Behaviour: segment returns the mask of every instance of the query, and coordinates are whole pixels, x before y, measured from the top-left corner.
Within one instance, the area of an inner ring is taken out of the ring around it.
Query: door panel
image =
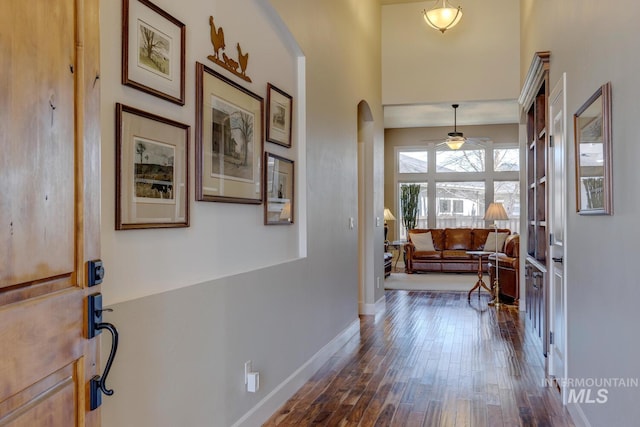
[[[10,82],[1,119],[6,130],[3,150],[9,150],[3,157],[3,179],[0,183],[0,194],[12,197],[2,197],[0,203],[4,226],[0,228],[0,239],[9,256],[0,258],[0,288],[71,273],[74,269],[74,143],[74,76],[69,69],[75,62],[74,11],[73,2],[65,0],[42,2],[12,2],[14,16],[3,15],[6,22],[2,23],[3,42],[11,44],[10,61],[3,61],[1,79]]]
[[[551,95],[550,102],[551,135],[554,144],[550,147],[550,195],[551,229],[552,237],[550,247],[550,252],[552,258],[550,280],[550,308],[549,312],[550,330],[553,338],[550,344],[549,373],[561,384],[566,376],[566,298],[564,260],[566,251],[565,232],[566,220],[565,216],[566,194],[566,162],[565,158],[566,146],[566,74],[563,74],[562,78],[556,85]],[[563,402],[566,391],[562,388]]]
[[[99,85],[95,78],[99,69],[98,0],[5,0],[0,18],[0,91],[0,271],[0,425],[23,426],[99,426],[99,411],[89,412],[87,383],[98,371],[98,342],[86,338],[86,296],[100,289],[86,287],[86,261],[99,257],[100,156]]]
[[[76,404],[76,391],[73,376],[76,365],[71,364],[34,384],[28,388],[3,402],[4,407],[0,406],[0,411],[9,415],[0,420],[1,425],[22,426],[35,426],[43,424],[44,419],[56,426],[72,425],[76,418],[77,411]]]

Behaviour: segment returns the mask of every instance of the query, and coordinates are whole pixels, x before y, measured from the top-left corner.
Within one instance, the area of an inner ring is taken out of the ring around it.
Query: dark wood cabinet
[[[526,264],[525,270],[526,292],[526,309],[527,321],[543,345],[543,351],[545,355],[547,351],[544,338],[546,333],[545,311],[546,277],[546,269],[538,264],[529,260]]]
[[[538,52],[534,56],[520,99],[526,115],[527,138],[526,143],[526,165],[527,191],[526,196],[527,212],[525,278],[525,293],[527,322],[540,339],[544,354],[547,354],[548,343],[547,309],[547,282],[549,238],[549,232],[547,224],[548,214],[548,192],[547,181],[549,142],[548,132],[549,52]]]

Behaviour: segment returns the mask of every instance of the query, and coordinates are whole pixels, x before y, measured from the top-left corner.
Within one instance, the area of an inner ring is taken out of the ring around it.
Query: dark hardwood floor
[[[312,425],[335,426],[488,426],[573,426],[568,412],[561,406],[557,390],[544,387],[543,358],[539,345],[525,326],[525,321],[516,308],[507,306],[498,310],[487,306],[489,294],[474,295],[469,303],[465,292],[386,291],[386,312],[377,316],[362,316],[360,335],[354,337],[339,351],[264,425],[269,426],[303,426]]]

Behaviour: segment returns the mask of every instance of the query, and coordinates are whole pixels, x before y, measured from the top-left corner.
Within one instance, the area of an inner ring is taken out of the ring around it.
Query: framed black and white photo
[[[196,63],[196,199],[200,201],[211,201],[262,204],[262,164],[263,142],[263,98],[255,94],[200,63]]]
[[[185,25],[154,4],[147,0],[123,0],[122,23],[122,83],[153,95],[181,105],[185,104],[185,58],[186,32]]]
[[[267,87],[267,141],[287,147],[291,149],[292,143],[292,97],[283,91],[269,83]]]
[[[188,160],[189,132],[190,126],[118,103],[116,107],[116,230],[146,228],[189,227],[189,217],[188,200],[189,196],[188,181],[189,165]]]
[[[265,155],[265,202],[264,206],[265,218],[265,225],[284,224],[293,224],[294,220],[294,162],[290,160],[268,152]]]

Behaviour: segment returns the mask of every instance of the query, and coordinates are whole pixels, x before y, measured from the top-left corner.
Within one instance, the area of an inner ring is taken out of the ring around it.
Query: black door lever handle
[[[563,263],[563,257],[552,257],[552,259],[554,262]]]
[[[112,345],[109,356],[105,365],[105,369],[102,376],[96,374],[90,381],[90,409],[93,410],[99,407],[102,402],[102,394],[109,396],[113,395],[114,389],[108,389],[106,385],[106,380],[114,360],[117,351],[118,343],[118,332],[116,328],[113,324],[102,321],[102,313],[106,311],[113,311],[112,309],[102,309],[102,297],[100,293],[89,295],[88,306],[88,338],[92,338],[99,334],[101,329],[105,329],[111,333],[112,337]]]

